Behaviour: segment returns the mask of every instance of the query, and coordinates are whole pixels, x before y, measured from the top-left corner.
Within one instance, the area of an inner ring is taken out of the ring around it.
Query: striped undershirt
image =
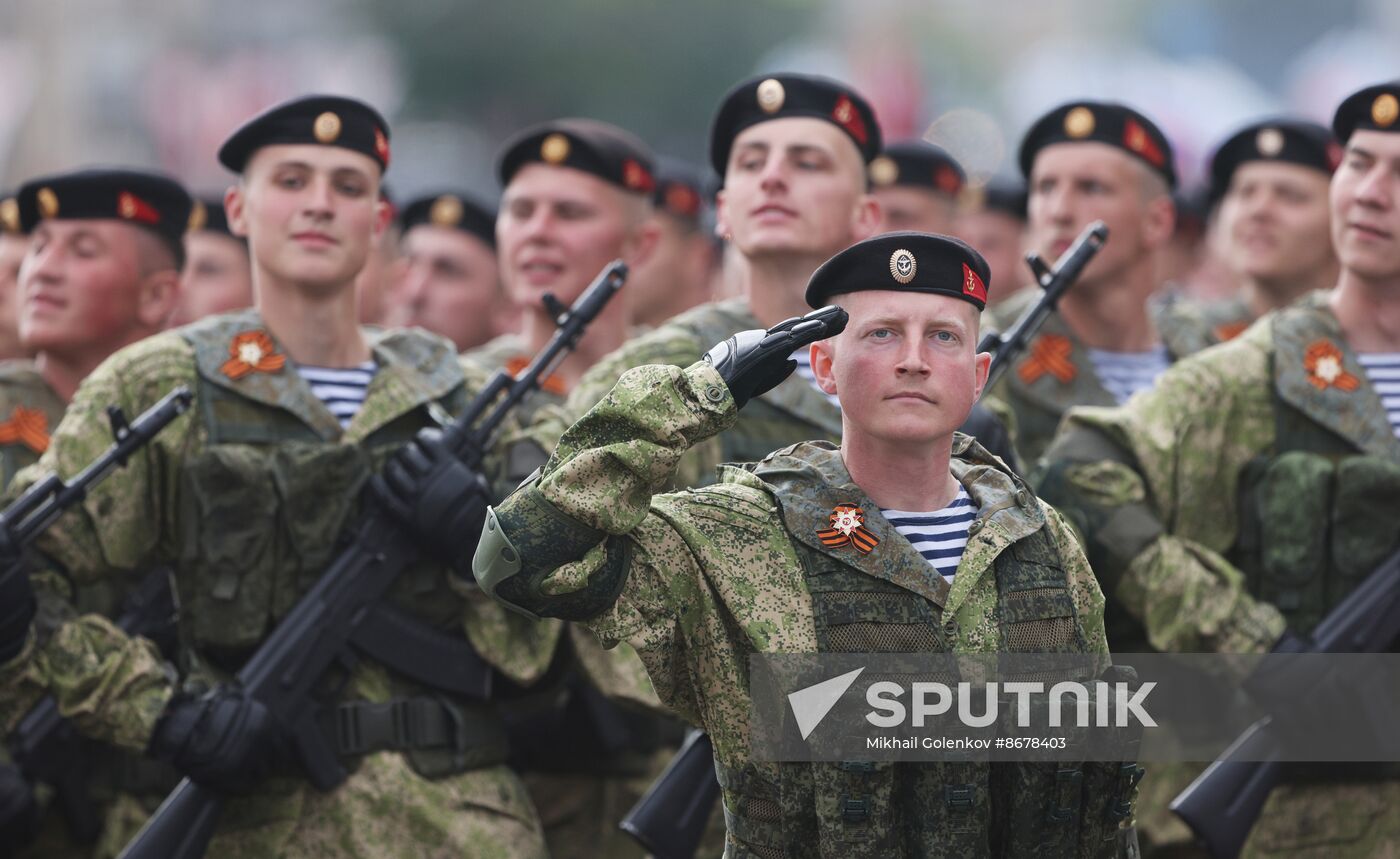
[[[1102,385],[1120,404],[1125,402],[1135,393],[1150,389],[1159,375],[1167,369],[1170,363],[1169,355],[1164,345],[1146,352],[1121,352],[1093,349],[1087,351],[1096,374]]]
[[[1359,353],[1357,359],[1380,397],[1395,435],[1400,438],[1400,352],[1388,352],[1384,353]]]
[[[977,517],[978,509],[963,486],[959,483],[957,496],[949,505],[937,511],[921,512],[881,509],[882,514],[913,546],[945,580],[951,584],[968,540],[969,525]]]
[[[794,352],[791,357],[797,362],[796,374],[805,380],[816,390],[824,396],[835,406],[840,407],[839,399],[836,395],[827,393],[818,386],[811,364],[810,355],[810,350],[805,347]]]
[[[377,370],[377,362],[370,360],[351,368],[331,368],[301,365],[297,365],[297,371],[310,386],[313,393],[337,419],[342,427],[347,427],[364,402],[367,390]]]

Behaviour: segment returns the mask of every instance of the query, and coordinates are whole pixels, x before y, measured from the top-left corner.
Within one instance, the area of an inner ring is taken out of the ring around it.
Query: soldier
[[[393,215],[396,207],[387,189],[381,187],[378,198],[391,214],[388,226],[374,237],[368,255],[357,279],[356,290],[359,297],[359,319],[362,324],[384,326],[392,319],[392,290],[400,260],[399,254],[400,238],[397,220]]]
[[[507,301],[500,280],[496,256],[495,213],[460,191],[445,191],[411,200],[401,214],[403,264],[393,291],[395,307],[391,314],[396,325],[421,327],[452,340],[460,353],[483,345],[503,330]]]
[[[706,216],[702,183],[696,170],[681,162],[664,158],[659,161],[653,201],[658,232],[657,248],[646,262],[634,268],[629,277],[628,288],[631,297],[634,326],[647,330],[658,326],[684,311],[712,300],[720,250],[705,228]]]
[[[959,197],[966,185],[966,173],[954,158],[940,147],[921,141],[908,141],[889,145],[869,164],[868,173],[873,193],[879,204],[883,218],[882,229],[886,231],[903,231],[912,230],[949,235],[953,234]],[[1002,272],[994,270],[999,277]]]
[[[1043,490],[1083,532],[1090,558],[1110,598],[1109,609],[1132,620],[1151,647],[1166,651],[1265,652],[1310,629],[1400,541],[1400,248],[1400,82],[1365,88],[1342,101],[1331,126],[1346,150],[1330,186],[1331,237],[1341,267],[1336,286],[1271,314],[1234,339],[1201,353],[1165,374],[1153,391],[1121,409],[1074,409],[1049,453]],[[1293,855],[1378,856],[1400,850],[1400,822],[1392,812],[1400,798],[1400,783],[1362,766],[1303,771],[1272,793],[1244,854]]]
[[[1030,246],[1053,262],[1092,220],[1103,220],[1109,228],[1109,240],[1063,299],[1028,350],[991,394],[1005,400],[1015,414],[1017,452],[1030,468],[1050,441],[1064,411],[1074,404],[1108,405],[1126,401],[1131,394],[1148,388],[1176,353],[1149,313],[1148,298],[1158,287],[1156,254],[1171,238],[1174,212],[1170,192],[1176,181],[1170,145],[1157,127],[1143,115],[1124,105],[1086,101],[1064,104],[1041,117],[1025,135],[1018,159],[1028,181]],[[1029,291],[998,308],[994,323],[1002,328],[1014,321],[1035,296]]]
[[[0,476],[7,485],[19,470],[39,460],[79,383],[113,352],[162,330],[179,300],[178,277],[184,255],[183,238],[193,202],[181,185],[161,175],[129,170],[86,170],[34,179],[20,188],[13,208],[19,237],[32,232],[30,243],[18,242],[22,255],[18,278],[20,338],[34,350],[34,359],[0,363]],[[94,745],[84,753],[89,760],[89,791],[101,829],[96,847],[82,842],[89,834],[71,832],[55,812],[47,815],[37,842],[25,856],[113,856],[174,782],[173,774],[122,750]],[[45,594],[38,627],[45,638],[71,613],[67,602],[115,617],[125,590],[54,578],[45,583],[68,600]]]
[[[1222,260],[1241,285],[1239,295],[1215,302],[1196,302],[1177,298],[1164,309],[1179,337],[1193,336],[1197,342],[1184,347],[1192,352],[1234,338],[1264,313],[1287,306],[1311,290],[1329,288],[1337,279],[1337,264],[1328,229],[1328,183],[1341,155],[1331,131],[1314,123],[1280,117],[1251,124],[1232,135],[1218,149],[1210,162],[1211,196],[1219,208],[1217,227]]]
[[[20,342],[18,331],[18,312],[20,301],[18,286],[18,273],[28,242],[20,223],[18,205],[12,195],[0,200],[0,361],[24,358],[30,354]]]
[[[1024,260],[1026,237],[1026,192],[1022,182],[993,178],[984,185],[967,187],[960,196],[957,218],[952,234],[966,241],[985,258],[998,282],[997,296],[988,300],[993,311],[1023,289],[1032,285],[1033,279]]]
[[[219,790],[258,786],[258,794],[227,801],[209,855],[544,856],[535,812],[518,778],[504,766],[503,731],[493,705],[423,686],[363,656],[331,694],[325,724],[330,742],[352,773],[330,793],[317,792],[278,751],[282,740],[262,704],[221,683],[232,675],[334,556],[342,528],[357,514],[359,488],[400,442],[461,408],[483,381],[479,372],[459,361],[450,343],[422,332],[377,332],[359,327],[354,282],[374,237],[389,225],[377,188],[389,158],[388,127],[374,109],[352,99],[314,95],[276,106],[240,127],[219,149],[220,162],[241,176],[224,198],[231,226],[248,239],[254,265],[256,307],[157,335],[116,354],[84,383],[39,467],[69,476],[108,444],[100,412],[111,402],[136,412],[180,384],[195,390],[196,404],[43,536],[37,548],[78,582],[117,581],[156,561],[173,563],[180,600],[181,684],[173,684],[149,643],[122,635],[105,619],[88,615],[61,626],[47,642],[23,634],[28,580],[12,550],[0,578],[0,724],[50,690],[79,731],[150,755]],[[402,573],[387,598],[441,641],[440,660],[483,660],[510,681],[527,683],[544,669],[558,630],[509,616],[442,565],[426,560]],[[15,480],[21,489],[40,474],[31,469]]]
[[[728,856],[954,856],[987,855],[1115,855],[1117,823],[1101,812],[1109,792],[1091,771],[1065,799],[1067,825],[1050,823],[1057,765],[1006,765],[1010,792],[989,791],[990,766],[935,764],[857,769],[757,762],[749,754],[749,656],[758,653],[1060,650],[1103,653],[1102,595],[1068,527],[971,438],[956,433],[980,391],[991,357],[975,352],[980,310],[985,304],[988,269],[977,253],[953,238],[897,232],[867,240],[837,255],[814,274],[805,297],[814,308],[836,299],[850,310],[827,326],[816,320],[734,335],[687,369],[656,365],[634,369],[564,437],[544,471],[489,514],[473,568],[484,590],[521,612],[585,621],[608,643],[633,642],[665,701],[711,734],[724,801]],[[740,410],[793,371],[792,349],[841,331],[808,351],[820,385],[842,403],[843,443],[809,442],[782,448],[758,463],[724,466],[716,485],[661,495],[686,447],[731,426]],[[400,498],[414,505],[424,474],[403,456],[386,472]],[[1008,603],[1028,576],[1058,595],[1012,617]],[[863,539],[823,539],[837,514],[854,504]],[[957,783],[969,810],[948,799],[951,781]],[[866,801],[859,814],[840,811],[846,798]],[[431,505],[417,504],[417,516],[431,522]],[[991,823],[1014,811],[1017,822]],[[942,537],[929,541],[930,520]]]
[[[251,271],[247,242],[230,231],[222,200],[207,198],[196,201],[185,240],[186,262],[181,278],[180,301],[170,323],[174,327],[196,321],[207,316],[248,307],[253,303]]]

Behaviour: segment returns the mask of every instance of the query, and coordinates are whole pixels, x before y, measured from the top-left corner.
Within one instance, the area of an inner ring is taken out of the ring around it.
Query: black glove
[[[395,454],[371,483],[372,490],[391,513],[419,536],[436,558],[454,569],[468,569],[485,521],[486,508],[489,502],[489,489],[484,479],[455,456],[443,442],[441,429],[431,428],[420,431],[411,443]]]
[[[0,665],[11,660],[22,650],[32,620],[37,610],[37,604],[26,565],[21,553],[4,529],[0,529]]]
[[[749,400],[777,386],[796,368],[796,362],[789,357],[798,348],[840,334],[849,319],[845,311],[835,306],[827,306],[801,317],[790,318],[765,331],[756,329],[739,332],[705,353],[704,359],[718,370],[728,386],[738,408],[742,408]]]
[[[233,687],[219,687],[197,698],[177,694],[167,706],[157,725],[146,752],[152,757],[168,763],[195,782],[222,792],[247,792],[268,776],[279,757],[284,757],[287,743],[275,719],[262,703]]]
[[[0,764],[0,845],[5,845],[3,851],[7,856],[11,847],[17,850],[29,844],[37,835],[39,820],[39,812],[30,786],[19,769],[11,764]]]

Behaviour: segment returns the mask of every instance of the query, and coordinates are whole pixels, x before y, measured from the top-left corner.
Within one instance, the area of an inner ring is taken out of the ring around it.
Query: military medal
[[[1308,382],[1319,390],[1335,387],[1348,392],[1356,390],[1360,384],[1357,377],[1345,371],[1343,365],[1344,356],[1338,347],[1326,339],[1313,342],[1307,347],[1304,358],[1304,364]]]
[[[817,529],[817,535],[825,548],[837,548],[849,543],[862,554],[869,554],[878,544],[879,540],[863,525],[863,512],[861,508],[851,504],[839,504],[833,510],[829,518],[830,527],[825,529]]]
[[[1067,337],[1051,334],[1043,334],[1032,344],[1031,353],[1017,368],[1017,374],[1025,384],[1031,384],[1047,373],[1065,385],[1076,377],[1076,367],[1070,359],[1072,345]]]
[[[237,380],[253,372],[276,373],[284,367],[286,359],[284,355],[277,354],[272,340],[264,330],[242,332],[236,335],[230,343],[229,351],[231,357],[221,366],[220,371],[231,379]]]
[[[9,419],[0,424],[0,444],[11,444],[18,442],[24,445],[37,454],[43,454],[48,448],[50,439],[47,429],[47,418],[42,411],[17,405]]]

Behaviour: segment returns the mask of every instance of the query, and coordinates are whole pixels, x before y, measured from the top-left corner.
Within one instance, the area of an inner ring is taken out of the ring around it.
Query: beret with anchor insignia
[[[955,198],[966,184],[966,173],[959,163],[941,147],[918,140],[891,144],[885,147],[882,153],[870,163],[868,170],[871,183],[876,188],[897,185],[924,188]]]
[[[1252,123],[1233,134],[1215,152],[1210,163],[1210,192],[1212,200],[1217,200],[1227,192],[1235,172],[1242,164],[1253,161],[1272,161],[1289,163],[1314,168],[1329,177],[1340,162],[1341,150],[1330,130],[1316,123],[1290,118],[1274,118]]]
[[[589,119],[561,119],[531,127],[513,137],[503,147],[497,163],[497,175],[502,187],[508,185],[519,170],[528,163],[541,163],[572,168],[595,175],[629,192],[650,195],[656,186],[654,157],[649,147],[631,133],[607,123]]]
[[[1141,113],[1125,105],[1109,102],[1077,101],[1064,104],[1041,116],[1024,136],[1019,153],[1019,162],[1023,175],[1029,179],[1035,158],[1040,150],[1050,145],[1069,142],[1102,143],[1118,148],[1141,160],[1163,177],[1171,189],[1177,184],[1171,145],[1157,125]]]
[[[241,173],[252,155],[263,146],[282,144],[315,144],[340,147],[366,155],[377,162],[382,170],[387,169],[390,160],[389,127],[382,115],[364,102],[341,96],[313,95],[293,99],[272,107],[244,123],[218,149],[218,161],[230,170]]]
[[[946,295],[970,302],[980,310],[985,308],[990,275],[988,264],[978,252],[961,240],[947,236],[917,232],[895,232],[880,235],[855,244],[825,262],[810,278],[805,297],[810,307],[819,308],[831,303],[831,296],[866,290],[886,290]]]
[[[161,174],[135,170],[98,168],[40,177],[24,183],[16,194],[21,231],[29,233],[44,219],[74,220],[105,219],[124,221],[153,232],[172,250],[178,266],[184,263],[183,237],[191,220],[193,200],[184,187],[174,180]]]
[[[421,225],[428,225],[456,229],[480,239],[490,247],[495,248],[495,213],[479,203],[468,193],[453,190],[422,196],[408,202],[404,207],[400,216],[401,225],[404,232]]]
[[[794,117],[811,117],[828,121],[844,131],[857,147],[867,164],[879,154],[882,144],[881,131],[873,110],[866,100],[849,87],[835,80],[817,76],[796,74],[775,74],[742,82],[726,95],[712,124],[710,151],[712,165],[721,178],[725,175],[733,142],[741,132],[754,125],[770,120]]]
[[[1363,88],[1349,96],[1339,105],[1333,119],[1332,128],[1339,142],[1345,145],[1354,131],[1359,129],[1392,132],[1400,131],[1400,81],[1393,81]]]

